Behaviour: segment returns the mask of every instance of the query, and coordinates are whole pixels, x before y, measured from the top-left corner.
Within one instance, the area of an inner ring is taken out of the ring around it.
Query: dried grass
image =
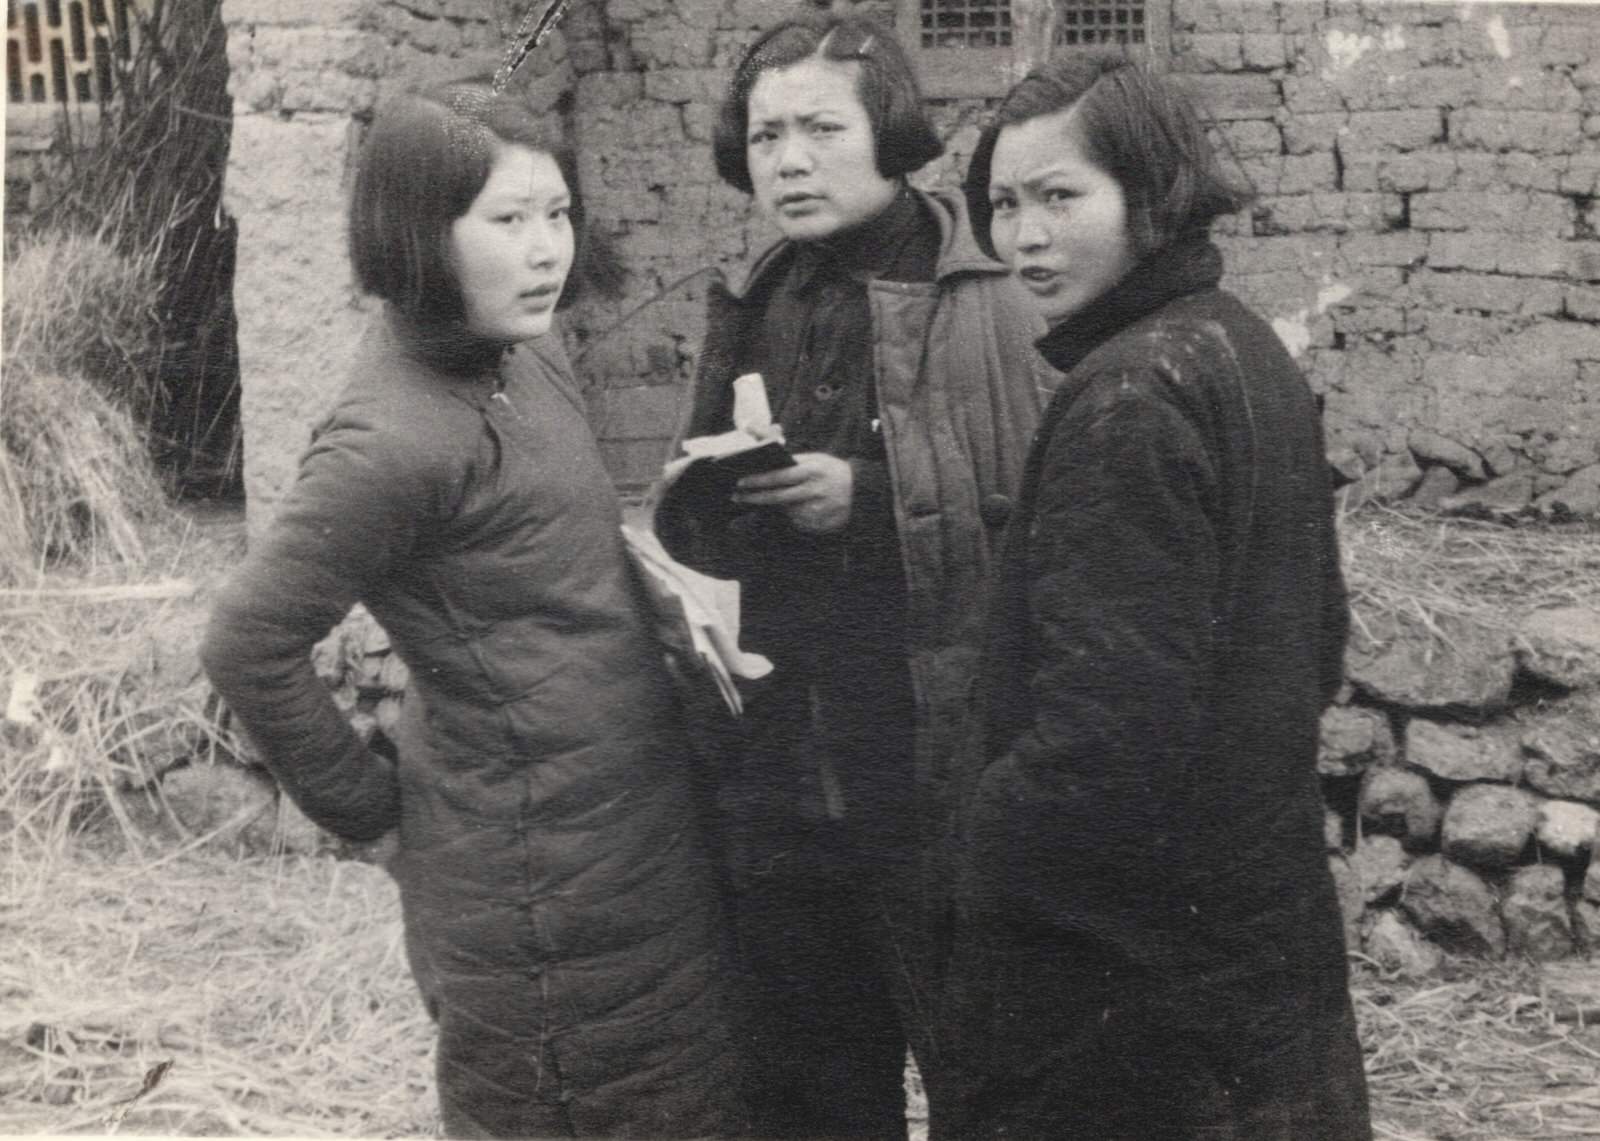
[[[52,579],[34,589],[0,591],[0,678],[26,665],[42,677],[41,704],[73,767],[44,776],[51,754],[44,740],[0,743],[0,819],[10,816],[0,874],[0,1132],[433,1136],[437,1129],[430,1057],[432,1034],[404,962],[397,894],[385,874],[366,865],[297,857],[237,859],[197,841],[164,853],[126,829],[87,830],[83,805],[147,774],[160,733],[205,716],[156,693],[133,645],[149,641],[152,624],[192,620],[185,577],[204,587],[237,555],[237,540],[192,535],[181,544],[153,544],[140,573]],[[1436,977],[1408,981],[1358,963],[1353,993],[1366,1053],[1377,1137],[1386,1141],[1517,1141],[1600,1135],[1600,1028],[1547,985],[1551,968],[1454,960]],[[1343,521],[1352,588],[1372,605],[1507,618],[1541,605],[1595,602],[1599,575],[1593,529],[1505,529],[1367,511]],[[171,1061],[152,1090],[136,1097],[158,1066]]]
[[[117,248],[117,235],[71,230],[31,230],[14,239],[7,252],[5,291],[0,307],[4,335],[7,400],[23,410],[36,403],[44,410],[54,410],[57,404],[29,392],[43,377],[64,376],[88,379],[106,399],[143,422],[156,395],[150,369],[157,346],[160,327],[155,304],[160,253],[156,246],[127,253]]]
[[[1358,969],[1353,994],[1363,1042],[1377,1138],[1398,1141],[1509,1141],[1538,1138],[1600,1136],[1600,1027],[1569,1021],[1562,1000],[1547,986],[1544,971],[1530,964],[1456,960],[1439,977],[1409,981]]]
[[[46,868],[65,853],[71,838],[112,822],[135,859],[145,855],[144,831],[132,819],[122,793],[148,785],[164,767],[209,750],[220,734],[194,651],[204,619],[204,596],[186,574],[205,581],[237,557],[241,535],[236,531],[183,528],[171,519],[141,537],[141,563],[50,576],[42,586],[0,589],[0,708],[30,682],[35,689],[31,721],[0,720],[0,856],[11,867]]]
[[[37,232],[13,242],[2,304],[5,352],[0,374],[0,586],[30,586],[47,566],[64,563],[90,568],[143,563],[143,534],[159,528],[167,509],[142,428],[154,397],[147,367],[158,330],[153,309],[155,254],[125,256],[100,239],[76,233]]]
[[[404,962],[397,894],[386,874],[366,864],[301,858],[238,860],[198,853],[154,868],[81,848],[45,878],[11,864],[0,892],[0,921],[8,951],[0,970],[0,1133],[158,1133],[192,1135],[427,1136],[436,1134],[430,1053],[433,1034]],[[171,1062],[154,1089],[131,1101],[155,1066]]]
[[[1590,523],[1512,527],[1481,521],[1441,518],[1436,515],[1369,506],[1340,520],[1345,576],[1357,614],[1371,618],[1389,617],[1435,627],[1441,617],[1465,618],[1491,628],[1514,629],[1531,611],[1554,606],[1600,607],[1600,527]]]

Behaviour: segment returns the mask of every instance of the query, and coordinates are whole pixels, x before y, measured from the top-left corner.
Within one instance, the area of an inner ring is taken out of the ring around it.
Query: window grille
[[[1104,0],[1085,2],[1063,0],[1058,5],[1055,43],[1063,45],[1098,45],[1103,44],[1134,45],[1146,43],[1146,0]]]
[[[1059,49],[1102,46],[1122,46],[1139,49],[1153,60],[1161,60],[1169,47],[1172,0],[898,0],[897,29],[914,54],[924,92],[931,97],[992,97],[1002,93],[1025,69],[1036,64],[1039,46],[1028,29],[1052,27],[1051,42]]]
[[[113,52],[125,59],[129,55],[130,0],[7,0],[6,67],[8,98],[10,105],[95,105],[112,97]]]
[[[963,47],[1009,47],[1011,43],[1011,0],[920,0],[919,24],[920,46],[924,48]]]

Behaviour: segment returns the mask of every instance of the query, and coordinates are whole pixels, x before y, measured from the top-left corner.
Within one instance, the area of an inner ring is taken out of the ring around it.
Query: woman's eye
[[[1007,196],[999,196],[991,199],[991,208],[993,212],[997,214],[1006,213],[1015,207],[1015,200]]]
[[[829,122],[817,122],[812,124],[812,129],[813,133],[834,133],[843,129],[843,125]]]
[[[769,130],[762,130],[751,133],[749,137],[749,145],[759,145],[772,141],[775,136],[773,132]]]
[[[571,206],[560,206],[551,210],[550,215],[551,219],[566,219],[570,217]]]
[[[497,224],[504,225],[513,225],[522,221],[523,215],[519,212],[511,212],[498,215],[493,219]]]
[[[1052,188],[1044,191],[1043,196],[1046,202],[1053,205],[1064,205],[1078,197],[1075,193],[1069,190],[1060,188]]]

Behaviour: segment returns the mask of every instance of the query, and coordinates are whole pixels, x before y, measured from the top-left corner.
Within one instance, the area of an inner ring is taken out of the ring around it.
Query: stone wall
[[[1441,947],[1476,955],[1555,959],[1600,947],[1600,863],[1591,860],[1600,821],[1600,613],[1588,608],[1540,609],[1512,629],[1468,614],[1434,615],[1431,628],[1357,602],[1357,629],[1348,653],[1346,693],[1323,717],[1320,768],[1328,806],[1326,839],[1346,921],[1347,943],[1388,968],[1421,972],[1436,965]]]

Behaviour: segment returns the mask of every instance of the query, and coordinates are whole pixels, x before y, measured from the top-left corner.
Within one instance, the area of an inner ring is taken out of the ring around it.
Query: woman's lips
[[[1018,271],[1018,276],[1026,286],[1036,291],[1043,291],[1054,287],[1060,280],[1062,276],[1059,271],[1037,266],[1024,267]]]
[[[559,291],[559,286],[554,284],[545,284],[520,292],[519,297],[524,300],[544,300],[554,297]]]
[[[821,201],[821,195],[807,192],[798,193],[792,192],[780,196],[777,201],[778,209],[782,210],[801,209],[815,204]]]

